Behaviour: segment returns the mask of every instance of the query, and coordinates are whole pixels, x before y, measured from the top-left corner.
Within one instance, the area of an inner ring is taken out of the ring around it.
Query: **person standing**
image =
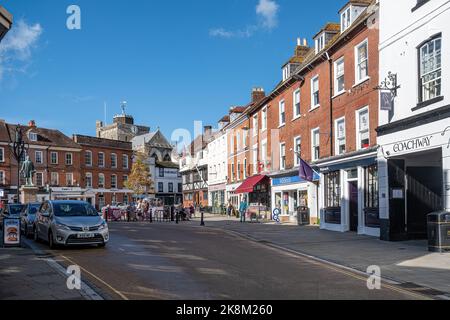
[[[243,197],[241,201],[239,209],[240,217],[240,222],[246,222],[246,215],[247,209],[248,207],[247,202],[245,197]]]

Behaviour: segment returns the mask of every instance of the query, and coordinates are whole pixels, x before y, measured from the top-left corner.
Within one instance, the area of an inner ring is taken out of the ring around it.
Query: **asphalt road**
[[[50,254],[64,266],[75,264],[81,267],[83,280],[97,288],[106,299],[146,299],[205,300],[214,299],[237,300],[278,300],[369,299],[417,299],[422,297],[391,285],[383,284],[381,290],[368,290],[366,284],[367,278],[359,274],[288,253],[226,233],[220,230],[212,230],[191,224],[187,224],[111,223],[110,228],[111,240],[106,248],[75,248],[50,251],[45,244],[37,244],[38,248]]]

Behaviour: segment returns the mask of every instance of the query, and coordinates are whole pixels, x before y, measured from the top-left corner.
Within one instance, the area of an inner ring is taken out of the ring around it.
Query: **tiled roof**
[[[230,120],[230,119],[229,115],[226,115],[220,119],[219,122],[229,122]]]
[[[350,4],[355,5],[368,6],[374,2],[374,0],[351,0],[347,2],[339,11],[340,12]]]
[[[230,113],[244,113],[246,111],[247,107],[248,106],[238,106],[230,108]]]
[[[312,37],[315,38],[323,32],[339,33],[340,31],[340,24],[338,23],[330,23],[332,22],[328,23],[317,33]]]
[[[130,142],[125,142],[121,141],[95,137],[80,135],[74,135],[73,140],[77,143],[84,146],[92,146],[102,148],[115,148],[119,149],[132,150],[132,143]]]
[[[9,134],[8,133],[8,129],[5,122],[2,120],[0,120],[0,142],[10,142]]]

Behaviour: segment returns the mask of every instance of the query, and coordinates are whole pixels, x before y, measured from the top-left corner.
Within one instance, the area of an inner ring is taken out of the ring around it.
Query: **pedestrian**
[[[248,206],[247,204],[246,197],[243,197],[240,204],[239,211],[240,216],[240,220],[241,224],[243,221],[245,224],[246,220],[246,214]]]
[[[230,219],[232,214],[233,208],[233,206],[231,200],[229,200],[227,206],[227,214]]]

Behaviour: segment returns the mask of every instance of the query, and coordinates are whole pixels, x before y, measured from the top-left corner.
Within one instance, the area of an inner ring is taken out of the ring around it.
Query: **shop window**
[[[364,183],[364,197],[365,225],[368,227],[374,227],[376,228],[380,226],[379,213],[379,199],[378,176],[378,169],[377,165],[373,165],[365,168]]]
[[[419,47],[420,74],[419,77],[420,90],[419,94],[420,100],[419,102],[426,102],[441,96],[441,79],[442,75],[441,54],[441,44],[442,40],[441,35],[439,35]]]
[[[341,204],[340,179],[340,173],[341,172],[337,171],[336,172],[332,172],[325,175],[325,207],[328,208],[340,208]]]

